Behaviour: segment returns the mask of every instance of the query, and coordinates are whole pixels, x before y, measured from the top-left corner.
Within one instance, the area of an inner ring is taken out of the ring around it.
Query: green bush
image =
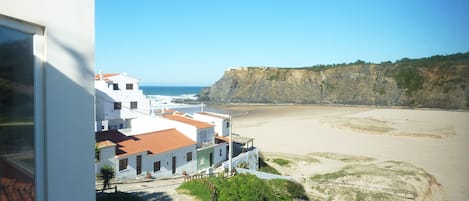
[[[273,158],[273,162],[281,166],[289,166],[290,162],[289,160],[279,158],[275,158],[274,160]]]
[[[207,201],[211,199],[212,194],[216,194],[216,199],[225,201],[236,200],[248,200],[246,201],[255,200],[295,200],[299,199],[304,200],[309,200],[302,185],[292,181],[279,179],[265,180],[260,179],[253,175],[247,174],[239,174],[228,179],[221,177],[214,177],[188,182],[181,185],[178,189],[185,189],[191,194],[204,201]],[[212,190],[210,189],[210,185],[212,186]],[[213,190],[213,185],[216,188]]]
[[[266,163],[264,158],[261,153],[261,155],[259,157],[259,171],[273,174],[277,174],[281,175],[280,174],[277,170]]]
[[[220,186],[218,190],[219,194],[218,195],[218,200],[224,200],[228,201],[233,200],[233,201],[242,200],[250,201],[251,200],[277,200],[273,193],[272,189],[262,180],[253,175],[247,174],[240,174],[233,177],[228,178],[224,185]]]
[[[422,76],[418,73],[418,69],[416,67],[408,66],[400,66],[394,74],[394,78],[396,81],[399,88],[404,89],[405,89],[407,94],[409,94],[422,88],[424,81],[424,77]]]
[[[280,179],[273,179],[266,182],[272,187],[272,188],[277,197],[281,199],[282,200],[292,200],[294,199],[307,200],[309,199],[305,191],[303,186],[299,183],[293,181]]]
[[[178,188],[188,190],[190,194],[204,201],[206,200],[210,200],[211,192],[207,184],[206,183],[206,179],[202,179],[204,180],[196,180],[189,182],[184,183]]]

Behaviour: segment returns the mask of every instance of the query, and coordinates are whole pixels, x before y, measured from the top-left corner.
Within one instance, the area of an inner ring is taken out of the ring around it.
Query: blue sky
[[[469,51],[469,1],[465,0],[434,1],[430,0],[411,1],[407,0],[380,1],[370,0],[349,1],[289,0],[239,0],[233,1],[183,0],[145,0],[135,1],[113,0],[96,0],[96,72],[102,69],[104,73],[123,72],[140,79],[142,85],[154,85],[209,86],[219,79],[227,68],[246,66],[297,67],[321,64],[348,63],[361,59],[369,62],[394,61],[403,57],[414,58],[426,57],[439,54],[443,55]]]

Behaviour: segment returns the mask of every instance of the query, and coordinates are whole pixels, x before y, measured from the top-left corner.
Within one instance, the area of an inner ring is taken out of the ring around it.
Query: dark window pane
[[[136,101],[132,101],[130,105],[130,108],[133,109],[137,109],[137,102]]]
[[[119,160],[119,171],[121,171],[127,169],[128,165],[128,159],[126,158],[124,159]]]
[[[121,102],[114,102],[114,110],[120,110],[122,105]]]
[[[126,90],[133,90],[133,84],[126,84]]]
[[[160,164],[161,166],[160,161],[156,161],[158,162],[154,162],[154,172],[160,171]]]
[[[34,70],[33,39],[32,35],[21,32],[8,28],[0,26],[0,178],[1,182],[0,197],[14,197],[21,196],[26,200],[35,200],[34,191],[35,154],[34,149]]]

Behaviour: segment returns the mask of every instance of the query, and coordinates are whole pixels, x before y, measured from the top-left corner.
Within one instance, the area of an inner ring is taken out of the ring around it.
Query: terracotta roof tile
[[[112,73],[110,74],[102,74],[102,79],[105,80],[107,79],[105,78],[107,78],[121,74],[119,73]],[[100,75],[98,74],[96,75],[95,76],[95,80],[99,80],[100,79]]]
[[[213,127],[214,125],[203,122],[188,118],[176,115],[170,114],[165,114],[162,116],[168,119],[180,122],[194,126],[200,129]]]
[[[136,135],[131,136],[127,136],[116,130],[100,132],[96,132],[96,141],[97,143],[108,140],[112,142],[117,144],[116,155],[120,157],[143,152],[148,152],[148,154],[157,154],[185,147],[196,144],[195,142],[180,132],[173,128],[171,129],[159,131]]]

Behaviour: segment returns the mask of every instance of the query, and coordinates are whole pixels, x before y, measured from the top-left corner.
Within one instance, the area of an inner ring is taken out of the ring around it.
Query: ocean
[[[197,96],[204,87],[200,86],[140,86],[140,88],[143,92],[152,102],[152,106],[157,108],[159,107],[164,108],[173,109],[191,114],[194,112],[197,112],[201,110],[201,104],[190,104],[182,103],[177,100],[191,100],[196,101],[198,97]]]

